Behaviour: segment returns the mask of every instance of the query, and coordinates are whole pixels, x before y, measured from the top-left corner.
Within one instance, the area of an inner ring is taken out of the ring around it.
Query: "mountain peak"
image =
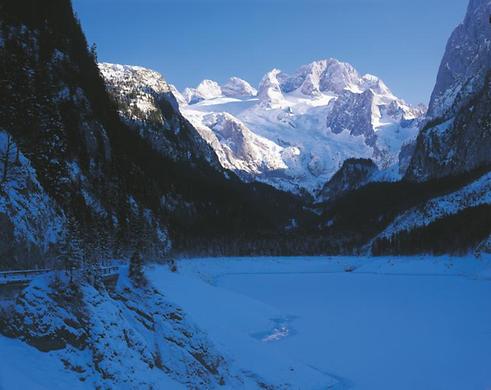
[[[248,98],[253,97],[257,95],[258,91],[254,88],[246,81],[240,78],[236,77],[231,77],[226,84],[222,86],[222,92],[224,96],[234,98]]]
[[[284,98],[282,93],[282,89],[278,78],[282,73],[280,70],[275,68],[269,72],[265,75],[260,83],[258,90],[258,97],[261,105],[267,107],[271,107],[280,103]]]
[[[133,83],[138,82],[150,86],[158,92],[161,93],[165,93],[170,92],[170,87],[161,74],[153,70],[144,67],[131,65],[124,65],[108,63],[99,63],[98,66],[101,73],[105,79],[109,79],[123,83]]]
[[[222,91],[220,85],[215,81],[207,79],[201,81],[199,85],[195,88],[186,88],[182,94],[186,102],[190,104],[194,104],[204,100],[213,99],[218,97],[222,95]]]
[[[427,115],[429,120],[418,136],[413,156],[407,172],[408,179],[422,181],[469,172],[490,164],[491,133],[489,107],[491,106],[491,85],[487,81],[491,73],[491,25],[488,18],[491,13],[491,0],[471,0],[463,23],[456,28],[449,39],[440,68]]]
[[[257,92],[245,81],[235,77],[221,87],[222,99],[211,99],[205,104],[183,106],[183,114],[206,134],[207,139],[219,156],[223,166],[236,172],[242,177],[266,182],[278,188],[295,192],[301,189],[313,193],[334,174],[346,158],[372,158],[381,169],[397,164],[401,145],[416,138],[421,112],[394,96],[382,80],[370,74],[362,75],[350,64],[334,59],[322,59],[299,67],[295,72],[288,74],[276,68],[265,74],[260,83]]]
[[[445,53],[441,63],[435,87],[430,102],[428,113],[430,118],[440,117],[447,119],[460,109],[476,91],[482,88],[488,70],[491,66],[491,25],[488,20],[491,13],[491,0],[471,0],[464,21],[453,32],[447,44]]]
[[[277,78],[281,92],[285,94],[294,92],[298,92],[305,96],[314,98],[324,94],[338,95],[343,93],[346,89],[356,93],[361,93],[368,89],[372,89],[375,94],[395,97],[382,80],[375,76],[370,74],[361,76],[357,70],[350,64],[333,58],[318,60],[302,66],[291,74],[276,70],[267,74],[263,80],[263,82],[268,79]]]

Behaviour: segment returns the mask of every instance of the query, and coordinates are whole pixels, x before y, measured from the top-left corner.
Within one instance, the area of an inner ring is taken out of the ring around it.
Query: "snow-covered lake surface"
[[[178,305],[185,312],[188,335],[197,337],[199,328],[205,342],[224,357],[231,375],[220,389],[256,389],[261,388],[301,390],[319,389],[406,390],[491,390],[491,255],[480,259],[472,257],[380,258],[317,257],[313,258],[234,258],[178,260],[178,272],[172,273],[166,265],[149,266],[146,273],[150,282],[165,299]],[[81,382],[75,373],[64,368],[59,351],[43,353],[19,340],[0,336],[0,389],[92,389],[90,381]],[[184,386],[159,371],[155,389],[173,390]],[[163,359],[175,369],[182,363],[173,355]],[[107,309],[119,304],[109,300],[98,318],[105,319]],[[115,366],[115,372],[127,369],[120,360],[106,362]],[[111,339],[117,349],[122,336],[116,332]],[[137,369],[134,376],[145,375]]]
[[[243,369],[248,369],[277,385],[289,383],[295,389],[337,388],[370,389],[491,390],[491,259],[459,258],[319,258],[196,259],[179,261],[177,274],[170,273],[165,267],[155,266],[147,272],[153,283],[161,288],[170,299],[181,305],[198,326],[202,328],[232,362]]]

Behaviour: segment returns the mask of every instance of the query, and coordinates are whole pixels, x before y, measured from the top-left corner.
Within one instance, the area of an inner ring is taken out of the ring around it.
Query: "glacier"
[[[425,111],[424,107],[414,107],[397,98],[380,79],[372,75],[360,75],[354,67],[349,64],[333,59],[312,62],[301,67],[291,75],[276,69],[266,73],[256,91],[248,82],[233,77],[234,83],[242,93],[229,94],[230,82],[222,87],[216,82],[205,80],[196,88],[186,88],[178,99],[181,111],[213,148],[218,156],[222,166],[232,170],[245,180],[257,180],[294,193],[309,193],[315,196],[323,186],[348,158],[372,158],[381,170],[391,172],[383,177],[393,180],[399,179],[399,154],[402,146],[415,140]],[[235,129],[224,133],[223,128]]]

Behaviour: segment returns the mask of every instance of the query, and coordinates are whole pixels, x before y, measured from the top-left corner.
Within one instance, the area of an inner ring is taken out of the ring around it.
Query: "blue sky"
[[[411,103],[428,102],[446,42],[452,30],[463,19],[468,0],[73,0],[74,7],[81,21],[89,42],[97,44],[100,61],[139,65],[157,70],[180,89],[195,85],[206,78],[223,82],[231,76],[241,77],[256,85],[267,71],[275,67],[290,73],[299,66],[317,59],[333,57],[351,63],[362,73],[371,73],[381,77],[396,94]]]

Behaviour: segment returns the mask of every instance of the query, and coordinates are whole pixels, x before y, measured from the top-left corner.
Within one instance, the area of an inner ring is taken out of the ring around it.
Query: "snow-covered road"
[[[167,296],[183,307],[202,329],[206,330],[213,341],[243,370],[250,370],[274,384],[290,383],[293,387],[303,389],[324,388],[338,381],[337,388],[372,389],[485,390],[491,388],[491,266],[491,259],[457,258],[429,258],[369,259],[361,258],[221,259],[181,260],[178,265],[179,273],[173,274],[161,267],[156,267],[149,273],[154,283],[159,285]]]

